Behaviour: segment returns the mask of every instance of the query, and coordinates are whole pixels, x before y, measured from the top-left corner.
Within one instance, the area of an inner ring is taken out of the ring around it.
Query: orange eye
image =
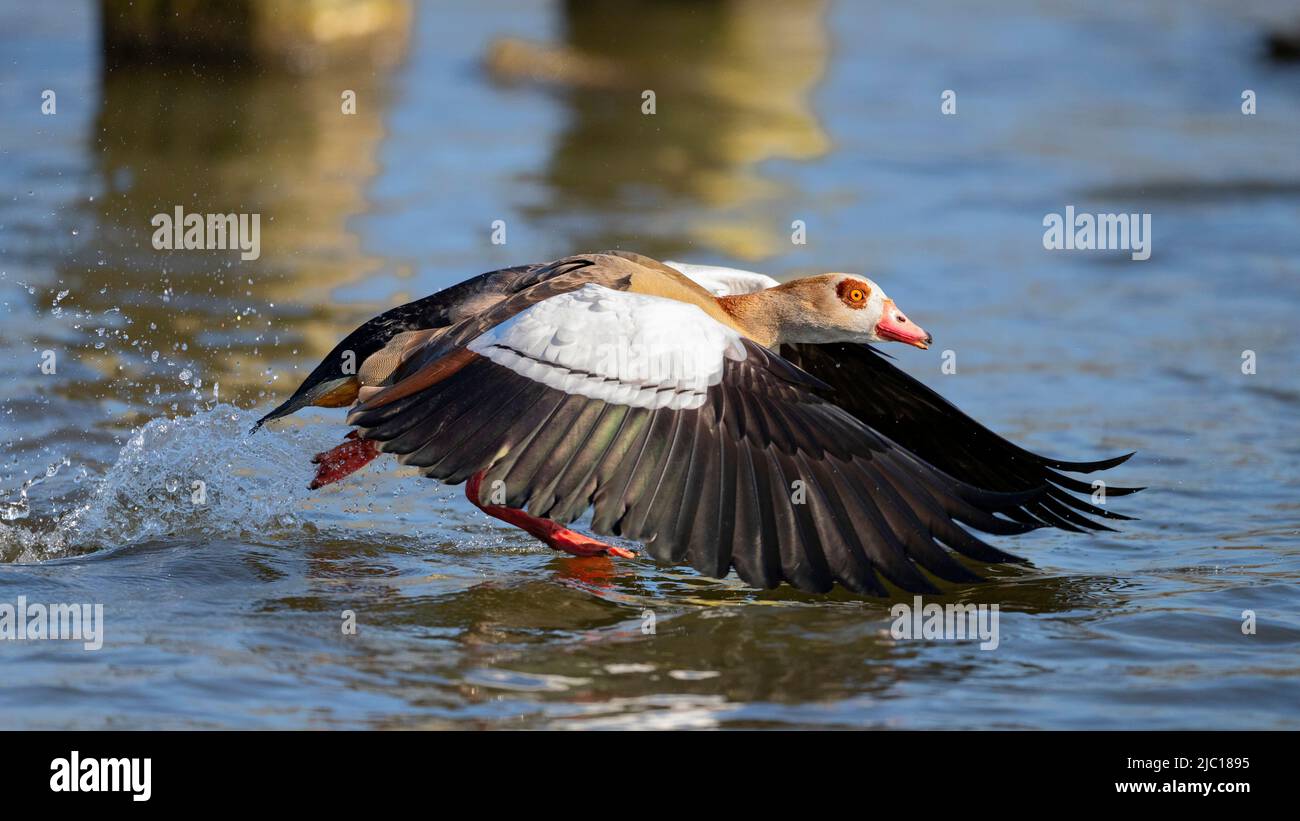
[[[840,281],[836,288],[836,293],[846,306],[855,310],[866,308],[866,302],[871,292],[869,285],[862,280],[847,278]]]

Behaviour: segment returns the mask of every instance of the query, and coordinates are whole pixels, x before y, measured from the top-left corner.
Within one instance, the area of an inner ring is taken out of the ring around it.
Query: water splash
[[[304,483],[284,479],[285,467],[302,467],[306,455],[327,446],[333,433],[293,428],[250,437],[247,431],[255,415],[223,404],[187,417],[153,419],[133,433],[108,471],[92,482],[88,496],[72,510],[52,518],[13,525],[0,522],[0,561],[31,562],[180,535],[189,537],[257,535],[261,538],[312,526],[303,515],[309,493]],[[47,477],[41,476],[23,486],[22,515],[4,516],[11,521],[28,515],[26,489]]]
[[[3,503],[0,507],[0,522],[27,518],[30,514],[30,504],[28,493],[31,488],[57,475],[60,469],[71,464],[65,456],[62,460],[51,465],[42,473],[24,482],[19,489],[19,497],[17,501]]]

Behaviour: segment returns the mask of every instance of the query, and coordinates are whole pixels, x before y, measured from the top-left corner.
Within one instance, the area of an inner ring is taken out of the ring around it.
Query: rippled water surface
[[[489,2],[419,11],[396,70],[292,77],[155,66],[102,70],[94,5],[8,4],[0,15],[0,602],[99,602],[105,606],[105,644],[0,641],[0,727],[831,727],[1300,728],[1300,648],[1300,69],[1261,58],[1262,33],[1294,12],[1289,3],[1112,3],[1086,13],[1047,3],[920,3],[867,11],[853,3],[635,4],[635,28],[592,3]],[[888,601],[751,589],[641,562],[564,559],[471,509],[458,487],[438,487],[382,459],[344,484],[309,493],[310,455],[341,440],[341,412],[320,410],[250,438],[250,421],[286,395],[338,338],[373,313],[495,267],[606,247],[758,268],[781,278],[825,270],[865,270],[937,338],[932,351],[895,350],[899,364],[999,431],[1038,451],[1073,459],[1139,451],[1113,480],[1151,488],[1109,504],[1142,518],[1111,534],[1040,532],[1000,541],[1033,565],[988,570],[993,580],[937,599],[1000,605],[1000,645],[892,640]],[[1155,252],[1143,263],[1120,252],[1045,252],[1042,217],[1066,207],[1152,213]],[[153,250],[149,217],[174,209],[262,213],[262,256]],[[526,70],[537,54],[561,55],[551,73]],[[938,114],[943,89],[958,92],[957,116]],[[40,114],[41,90],[58,90],[57,115]],[[357,115],[339,115],[343,88],[358,93]],[[641,115],[641,90],[656,89],[658,113]],[[1257,92],[1258,114],[1240,114],[1241,90]],[[808,244],[790,244],[792,221],[806,222]],[[490,243],[492,221],[506,221],[507,244]],[[957,373],[940,373],[942,351],[955,352]],[[43,351],[56,352],[57,373],[41,373]],[[356,614],[357,636],[341,631],[344,610]],[[1243,351],[1253,351],[1257,373],[1242,373]],[[525,69],[498,58],[522,50]]]

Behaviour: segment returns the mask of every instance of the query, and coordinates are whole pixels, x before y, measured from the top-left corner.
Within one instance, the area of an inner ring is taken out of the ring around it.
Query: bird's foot
[[[553,549],[569,553],[576,556],[585,557],[611,555],[623,558],[635,558],[636,554],[630,550],[594,539],[572,530],[551,523],[555,529],[541,539]]]
[[[545,543],[553,549],[581,557],[593,557],[611,555],[623,558],[636,558],[636,552],[591,538],[547,519],[533,516],[520,509],[499,505],[484,505],[479,500],[483,472],[479,471],[466,482],[466,497],[477,507],[489,515],[519,527]]]
[[[317,453],[311,462],[318,465],[315,477],[308,487],[313,490],[337,482],[362,468],[379,455],[378,443],[357,437],[356,431],[352,431],[345,442],[328,451]]]

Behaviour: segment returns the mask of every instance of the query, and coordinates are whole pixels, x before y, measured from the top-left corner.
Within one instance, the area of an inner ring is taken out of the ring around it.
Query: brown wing
[[[366,322],[345,337],[312,371],[290,397],[255,423],[253,432],[267,422],[290,414],[308,405],[338,406],[350,404],[357,392],[355,376],[360,365],[373,356],[383,356],[387,346],[402,334],[433,329],[448,329],[456,332],[456,338],[468,337],[539,300],[590,281],[613,280],[628,273],[594,266],[600,255],[566,257],[552,262],[518,266],[485,273],[426,297],[394,308]],[[323,401],[332,391],[344,398],[336,402]],[[425,352],[441,350],[428,345]],[[593,269],[584,275],[576,274],[585,269]],[[406,359],[403,351],[395,361]]]

